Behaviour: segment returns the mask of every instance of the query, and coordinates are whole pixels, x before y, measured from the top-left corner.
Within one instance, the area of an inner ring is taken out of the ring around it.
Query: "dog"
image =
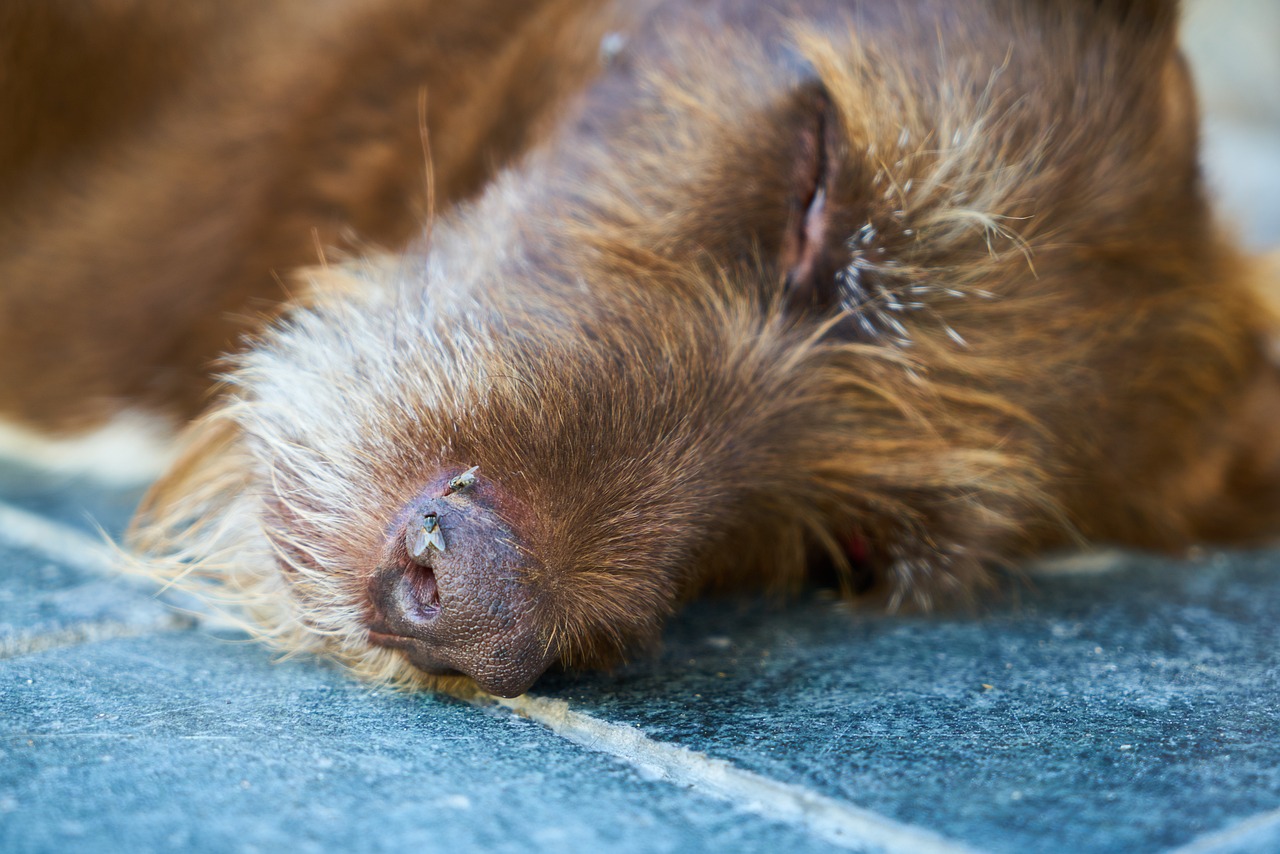
[[[281,649],[327,654],[366,678],[407,686],[467,686],[510,697],[526,691],[549,666],[607,667],[652,644],[678,604],[707,589],[791,590],[825,564],[848,592],[901,608],[982,599],[1031,554],[1090,541],[1173,551],[1201,541],[1251,542],[1275,531],[1280,501],[1280,385],[1271,342],[1276,324],[1261,267],[1214,224],[1197,164],[1197,105],[1176,41],[1177,4],[1160,0],[486,0],[450,4],[387,0],[176,7],[99,1],[75,6],[19,1],[0,12],[0,316],[0,413],[31,430],[68,435],[138,410],[183,423],[182,453],[145,499],[129,538],[143,572],[206,597]]]

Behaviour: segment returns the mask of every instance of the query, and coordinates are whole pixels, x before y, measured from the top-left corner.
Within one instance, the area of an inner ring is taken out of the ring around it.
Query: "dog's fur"
[[[430,684],[422,670],[463,670],[491,691],[521,691],[550,663],[604,665],[651,641],[677,602],[708,585],[792,587],[824,555],[851,588],[881,590],[891,604],[981,592],[997,568],[1042,549],[1093,539],[1171,550],[1202,540],[1251,540],[1275,530],[1280,483],[1280,384],[1268,350],[1273,321],[1258,271],[1214,226],[1201,189],[1192,86],[1175,44],[1176,4],[1154,0],[721,0],[276,3],[178,11],[141,1],[68,6],[27,2],[0,10],[0,117],[13,132],[0,138],[0,412],[46,431],[84,429],[129,403],[187,418],[204,405],[214,357],[235,348],[229,384],[187,432],[185,453],[146,501],[133,539],[151,571],[217,598],[282,647],[325,651],[372,678]],[[404,593],[449,609],[449,589],[499,568],[518,614],[457,659],[386,641],[378,573],[423,573],[403,545],[425,503],[459,499],[441,518],[488,540],[463,540]],[[488,657],[509,654],[514,631],[530,649],[516,674],[491,672]],[[475,494],[446,496],[448,478],[478,464]]]

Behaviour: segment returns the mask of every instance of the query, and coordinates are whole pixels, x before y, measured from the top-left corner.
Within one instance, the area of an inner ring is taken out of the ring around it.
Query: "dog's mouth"
[[[464,675],[461,671],[433,660],[423,648],[423,643],[418,639],[395,633],[380,624],[373,624],[368,631],[368,639],[371,645],[401,651],[415,668],[429,675],[444,676],[459,676]]]
[[[873,592],[883,579],[878,569],[872,542],[860,533],[846,535],[840,542],[841,555],[837,557],[822,549],[813,549],[807,562],[807,575],[809,584],[818,589],[839,590],[843,595],[861,596]]]

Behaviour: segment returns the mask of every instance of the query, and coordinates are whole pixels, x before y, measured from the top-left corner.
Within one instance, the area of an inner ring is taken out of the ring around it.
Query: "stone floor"
[[[672,625],[663,653],[612,674],[550,675],[526,698],[490,705],[371,689],[312,659],[282,661],[238,636],[204,628],[161,603],[152,591],[106,573],[110,557],[96,530],[119,531],[137,494],[8,467],[0,473],[0,832],[1,851],[534,850],[699,851],[1099,851],[1270,852],[1280,846],[1280,552],[1207,553],[1185,561],[1109,553],[1036,572],[1026,586],[979,614],[896,617],[852,611],[817,591],[784,608],[736,600],[699,604]]]
[[[0,467],[0,851],[532,851],[973,851],[1276,852],[1280,838],[1280,552],[1206,553],[1185,561],[1113,553],[1032,575],[1030,583],[980,614],[916,618],[852,612],[817,592],[785,608],[734,600],[698,605],[672,626],[662,655],[611,674],[549,676],[523,699],[490,705],[373,690],[312,659],[282,661],[240,637],[201,626],[160,602],[152,590],[113,576],[99,529],[119,533],[139,493],[12,466]],[[1274,0],[1191,0],[1187,37],[1207,101],[1209,176],[1247,241],[1259,249],[1280,244],[1280,9]]]

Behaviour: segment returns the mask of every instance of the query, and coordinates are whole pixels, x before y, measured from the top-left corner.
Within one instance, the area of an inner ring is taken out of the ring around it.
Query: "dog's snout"
[[[400,650],[414,667],[431,674],[462,673],[472,678],[483,690],[502,696],[515,696],[527,690],[553,660],[555,653],[538,624],[536,590],[529,580],[530,557],[520,538],[495,507],[496,488],[491,485],[477,488],[473,469],[431,487],[408,503],[391,533],[381,561],[368,586],[372,610],[369,638],[373,644]]]

